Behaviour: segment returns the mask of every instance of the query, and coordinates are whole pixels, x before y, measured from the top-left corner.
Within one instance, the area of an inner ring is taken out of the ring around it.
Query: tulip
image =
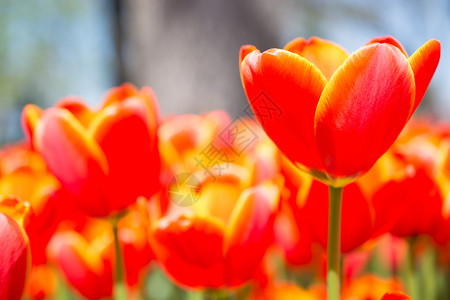
[[[184,210],[175,209],[153,224],[151,228],[150,241],[152,248],[159,263],[169,277],[183,287],[198,289],[229,289],[239,287],[251,279],[255,274],[267,249],[272,244],[272,230],[279,197],[279,187],[269,182],[262,183],[256,186],[242,189],[239,185],[242,181],[234,175],[223,176],[212,182],[205,182],[202,186],[202,192],[198,202],[191,208]]]
[[[0,194],[8,195],[12,195],[30,204],[30,219],[25,228],[30,241],[31,250],[33,259],[32,261],[33,265],[44,264],[46,260],[45,253],[45,248],[61,219],[62,211],[60,203],[64,196],[59,183],[53,175],[49,171],[42,157],[37,153],[24,144],[9,145],[0,151]]]
[[[28,105],[23,109],[22,121],[25,133],[32,145],[44,158],[49,168],[73,198],[77,207],[91,216],[104,217],[117,213],[136,201],[139,196],[150,197],[159,187],[159,176],[160,164],[156,131],[159,121],[156,99],[151,89],[146,87],[139,91],[129,83],[108,91],[100,110],[91,110],[79,99],[71,97],[62,100],[53,107],[43,111],[34,105]]]
[[[315,300],[319,300],[323,299],[322,291],[310,290],[305,290],[291,283],[287,282],[278,282],[272,284],[264,289],[264,290],[259,292],[255,292],[250,299],[255,300],[288,300],[292,299]]]
[[[329,185],[328,272],[329,300],[339,299],[340,228],[342,199],[342,187],[352,182],[370,169],[380,157],[394,142],[421,101],[437,66],[440,55],[440,43],[435,40],[428,41],[409,58],[399,43],[392,37],[380,37],[374,39],[351,55],[334,43],[317,38],[306,40],[299,38],[291,42],[283,49],[271,49],[261,53],[252,45],[242,46],[240,53],[240,65],[241,79],[248,99],[256,117],[268,135],[280,149],[296,166]]]
[[[32,267],[26,290],[26,294],[28,298],[36,300],[47,299],[53,299],[56,293],[58,285],[58,279],[57,275],[52,268],[45,264],[41,264]]]
[[[412,298],[405,294],[400,292],[397,292],[393,293],[387,293],[380,299],[383,300],[412,300]]]
[[[29,241],[27,236],[23,228],[24,223],[28,219],[29,209],[27,204],[19,201],[14,198],[2,198],[0,201],[0,244],[2,245],[0,248],[0,300],[16,300],[21,299],[27,281],[31,259]]]
[[[440,57],[440,43],[435,40],[428,41],[408,59],[399,43],[391,37],[375,39],[349,56],[342,48],[330,42],[315,37],[306,41],[300,38],[291,42],[283,49],[271,49],[261,53],[252,46],[244,46],[241,50],[241,77],[245,91],[256,117],[268,135],[280,149],[295,165],[328,184],[335,186],[342,186],[354,180],[373,166],[376,161],[394,142],[419,104],[434,73]]]
[[[80,215],[74,224],[71,220],[62,222],[57,232],[52,238],[47,251],[51,261],[60,268],[68,283],[83,296],[92,299],[98,299],[112,295],[113,268],[117,263],[114,258],[115,252],[112,226],[106,221],[89,217],[85,215]],[[141,197],[136,204],[131,206],[129,211],[118,223],[118,234],[120,250],[123,256],[124,270],[123,268],[124,281],[126,285],[128,298],[134,299],[144,283],[146,272],[153,258],[153,254],[148,241],[149,218],[147,204],[147,200]],[[102,288],[98,288],[98,282],[102,282]]]
[[[147,201],[143,198],[139,198],[136,204],[124,218],[118,223],[118,232],[121,249],[123,254],[124,270],[127,287],[133,292],[139,292],[139,289],[144,285],[148,267],[153,259],[153,252],[150,247],[148,239],[148,229],[150,225],[150,218],[147,206]]]
[[[373,300],[377,300],[382,298],[386,293],[395,292],[402,292],[402,287],[398,281],[394,279],[382,279],[378,277],[371,275],[366,275],[346,284],[343,288],[342,299],[347,300],[356,299]]]
[[[112,296],[113,280],[112,266],[113,262],[113,237],[109,223],[102,221],[95,221],[93,220],[88,222],[86,228],[80,233],[73,230],[67,230],[56,233],[50,241],[47,252],[50,259],[55,265],[59,267],[67,282],[84,297],[88,299],[100,299]]]

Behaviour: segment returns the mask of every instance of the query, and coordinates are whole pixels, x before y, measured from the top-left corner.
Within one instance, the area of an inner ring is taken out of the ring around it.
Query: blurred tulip
[[[398,281],[394,279],[384,279],[380,278],[370,275],[366,275],[351,282],[345,285],[343,289],[341,299],[344,300],[350,300],[359,299],[364,300],[378,300],[382,298],[386,293],[391,292],[401,292],[402,288]]]
[[[2,245],[0,248],[0,300],[15,300],[21,299],[27,280],[31,261],[29,241],[27,236],[23,228],[23,223],[27,220],[29,209],[26,203],[21,202],[14,198],[2,198],[0,201],[0,244]]]
[[[57,291],[58,285],[58,280],[57,276],[53,270],[49,266],[45,264],[40,264],[42,265],[32,266],[31,270],[26,291],[26,296],[30,299],[38,300],[47,299],[53,299]]]
[[[72,286],[84,297],[88,299],[99,299],[111,296],[113,287],[112,258],[114,253],[112,239],[113,241],[112,230],[108,222],[104,221],[91,220],[82,234],[75,231],[62,231],[55,234],[50,242],[48,249],[48,255],[52,262],[59,267],[68,283]]]
[[[240,65],[241,77],[245,91],[256,117],[268,135],[288,158],[298,167],[308,172],[319,180],[336,187],[348,184],[370,169],[377,160],[393,143],[419,104],[434,73],[440,58],[440,43],[434,39],[427,42],[408,59],[401,45],[391,37],[375,39],[349,56],[342,48],[328,41],[317,38],[306,40],[299,38],[291,42],[283,49],[271,49],[261,53],[254,46],[242,46],[240,55],[241,61]]]
[[[182,286],[189,288],[206,288],[213,289],[232,288],[240,286],[251,279],[255,274],[267,249],[272,242],[272,233],[275,216],[278,207],[279,187],[269,182],[252,187],[242,189],[239,185],[242,181],[234,175],[223,175],[212,181],[207,181],[203,184],[201,197],[195,205],[186,209],[174,208],[174,211],[153,224],[150,239],[152,248],[158,261],[169,277]]]
[[[53,175],[49,172],[43,159],[37,152],[33,151],[25,144],[18,144],[5,147],[0,152],[0,194],[8,195],[17,197],[30,204],[30,219],[25,226],[25,229],[29,238],[31,248],[33,265],[44,264],[46,260],[45,253],[45,248],[63,215],[61,206],[64,196],[59,183]]]
[[[164,166],[168,175],[167,182],[172,176],[182,173],[195,174],[201,179],[215,174],[220,176],[222,172],[227,170],[231,164],[247,168],[251,173],[249,180],[253,185],[279,176],[280,162],[280,156],[276,147],[254,121],[247,118],[240,118],[232,120],[225,111],[214,111],[201,115],[186,115],[172,116],[163,121],[159,129],[160,148]]]
[[[369,240],[389,231],[398,219],[398,211],[406,205],[407,200],[399,197],[404,191],[389,183],[382,183],[380,165],[365,174],[371,178],[370,184],[364,177],[348,185],[344,191],[344,199],[342,207],[341,250],[344,254],[350,252]],[[327,186],[295,168],[286,158],[282,163],[282,171],[285,176],[287,186],[289,190],[288,205],[295,219],[300,235],[298,243],[302,245],[304,252],[311,248],[311,242],[317,242],[325,248],[327,247],[328,224],[328,191]],[[308,252],[303,253],[305,263],[308,257]]]
[[[413,300],[409,296],[403,293],[399,292],[395,293],[387,293],[380,299],[383,300]]]
[[[64,221],[57,232],[53,237],[48,248],[48,255],[53,263],[58,266],[69,284],[75,288],[80,294],[89,299],[98,299],[112,295],[113,281],[113,268],[115,264],[115,254],[112,227],[107,221],[81,216],[75,223]],[[141,197],[136,204],[131,206],[129,212],[119,221],[118,228],[119,242],[124,264],[124,276],[129,298],[134,299],[144,286],[146,272],[153,258],[153,254],[148,241],[148,229],[150,225],[149,213],[147,207],[148,201]],[[103,287],[98,287],[100,281]]]
[[[249,298],[252,300],[289,300],[293,299],[312,300],[319,300],[323,299],[323,292],[319,292],[314,290],[305,290],[293,284],[288,282],[284,283],[280,282],[271,285],[262,291],[254,294]]]
[[[119,223],[118,228],[118,232],[124,263],[126,284],[132,292],[139,292],[145,283],[145,275],[147,275],[147,270],[153,258],[153,253],[149,244],[148,229],[150,226],[150,218],[147,206],[147,200],[141,197],[130,211]]]
[[[150,88],[145,87],[139,91],[131,84],[125,84],[109,91],[100,109],[93,111],[80,100],[74,97],[65,98],[53,107],[43,111],[34,105],[28,105],[23,109],[22,121],[25,133],[32,145],[43,156],[49,167],[64,187],[74,198],[77,207],[92,216],[103,217],[116,213],[136,201],[139,196],[150,197],[159,187],[160,162],[158,148],[157,128],[159,123],[159,114],[155,96]]]
[[[420,123],[419,125],[412,124],[402,135],[398,142],[395,143],[390,151],[392,154],[392,164],[397,166],[393,171],[391,182],[396,190],[402,190],[402,193],[393,197],[389,197],[393,200],[404,199],[408,205],[397,211],[398,219],[393,226],[391,233],[401,237],[413,236],[423,234],[431,235],[437,230],[443,219],[443,208],[445,188],[444,178],[442,173],[444,157],[445,153],[442,148],[447,147],[436,132],[436,128],[429,124]],[[425,127],[427,131],[422,131]]]

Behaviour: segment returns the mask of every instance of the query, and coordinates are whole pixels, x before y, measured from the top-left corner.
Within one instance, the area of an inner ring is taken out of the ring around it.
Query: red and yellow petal
[[[237,286],[242,284],[251,279],[260,264],[263,257],[268,247],[273,242],[273,226],[278,208],[280,193],[276,185],[269,183],[265,183],[249,189],[243,192],[230,218],[226,232],[224,248],[225,260],[225,279],[228,286]]]
[[[99,188],[103,185],[105,175],[108,171],[108,167],[106,159],[102,151],[93,138],[88,135],[86,131],[70,112],[65,109],[51,108],[45,112],[37,126],[34,138],[34,143],[37,149],[43,156],[49,168],[61,183],[76,199],[76,206],[85,212],[94,216],[104,216],[108,214],[109,209],[109,205],[104,196]]]
[[[365,45],[368,45],[378,43],[382,44],[383,43],[389,44],[393,46],[398,48],[407,58],[408,56],[408,55],[406,51],[399,41],[392,36],[388,36],[379,36],[372,39]]]
[[[239,54],[239,64],[240,66],[242,62],[246,56],[257,49],[255,46],[251,45],[245,45],[241,46]]]
[[[317,104],[323,89],[327,82],[325,78],[317,67],[307,60],[296,54],[283,50],[273,49],[260,54],[257,50],[246,56],[241,65],[241,77],[246,94],[255,115],[267,134],[287,157],[297,165],[302,166],[306,169],[322,169],[322,164],[318,154],[314,132],[314,117]]]
[[[69,96],[60,100],[55,106],[56,107],[67,109],[86,129],[88,127],[91,121],[95,114],[86,106],[81,98],[74,96]]]
[[[310,39],[306,40],[300,37],[288,43],[284,48],[286,50],[297,54],[305,58],[318,67],[325,77],[329,80],[338,67],[339,68],[348,57],[348,53],[341,47],[333,42],[321,39],[317,37],[311,37]]]
[[[102,253],[90,245],[83,236],[75,232],[69,231],[55,234],[50,243],[48,249],[48,254],[51,260],[60,268],[66,279],[73,287],[85,297],[89,299],[101,299],[112,295],[113,280],[112,265],[111,261],[102,256]]]
[[[427,89],[436,69],[439,62],[440,58],[441,49],[440,42],[436,40],[430,40],[413,53],[409,59],[409,62],[414,73],[416,92],[415,100],[413,110],[411,114],[414,112],[420,103]]]
[[[405,294],[401,292],[396,292],[392,293],[387,293],[380,299],[383,300],[411,300],[412,298]]]
[[[151,246],[159,263],[168,276],[181,285],[188,288],[219,288],[224,286],[223,255],[223,243],[225,228],[224,224],[220,221],[211,217],[192,215],[181,215],[177,216],[168,216],[158,221],[149,236]]]
[[[20,300],[26,284],[31,259],[28,239],[25,232],[18,222],[8,215],[0,212],[0,243],[2,246],[0,250],[0,300]]]
[[[133,85],[129,83],[125,83],[120,86],[116,87],[113,88],[108,91],[107,92],[104,98],[104,100],[101,107],[103,109],[118,102],[121,102],[129,98],[133,97],[137,97],[139,96],[139,92],[137,88]]]
[[[33,141],[34,132],[37,124],[42,114],[42,109],[41,109],[37,106],[33,104],[28,104],[23,108],[21,118],[21,124],[26,138],[32,148],[34,148]]]
[[[136,98],[130,98],[120,103],[113,104],[102,110],[92,122],[89,131],[89,135],[98,143],[107,159],[109,170],[107,176],[108,187],[102,192],[108,197],[111,211],[118,210],[123,208],[135,202],[139,196],[150,197],[159,187],[159,178],[160,162],[158,152],[153,148],[152,139],[152,135],[149,131],[146,121],[146,109],[144,104]]]
[[[350,56],[342,66],[335,73],[325,88],[318,104],[315,119],[315,130],[319,152],[328,174],[331,178],[328,183],[337,186],[345,185],[371,168],[378,158],[391,146],[402,130],[408,120],[413,107],[415,94],[414,75],[405,56],[396,47],[386,44],[374,44],[362,48]]]

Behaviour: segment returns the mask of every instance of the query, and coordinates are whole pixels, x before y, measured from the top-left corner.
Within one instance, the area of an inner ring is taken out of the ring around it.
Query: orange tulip
[[[53,298],[57,291],[58,285],[58,279],[57,275],[53,269],[49,266],[45,264],[34,266],[31,269],[30,275],[28,283],[26,290],[26,294],[29,299],[41,300],[42,299],[53,299]]]
[[[30,204],[30,221],[25,225],[25,229],[29,238],[33,260],[32,261],[33,265],[44,264],[46,260],[45,253],[45,248],[52,235],[56,229],[57,225],[62,218],[62,208],[60,200],[64,197],[59,183],[53,175],[49,172],[43,159],[39,154],[31,150],[26,144],[18,144],[5,147],[0,152],[0,194],[9,195],[13,195]]]
[[[397,292],[393,293],[387,293],[380,299],[383,300],[412,300],[412,298],[405,294],[400,292]]]
[[[400,292],[402,289],[402,287],[397,280],[393,279],[384,279],[371,275],[366,275],[351,282],[345,285],[343,289],[341,298],[344,300],[362,299],[367,300],[377,300],[382,298],[386,293],[393,292]]]
[[[252,300],[289,300],[293,299],[314,300],[319,300],[324,299],[323,290],[305,290],[297,286],[292,283],[286,282],[278,282],[268,286],[263,290],[259,292],[255,292],[250,298]]]
[[[279,195],[279,190],[277,186],[268,182],[252,187],[243,189],[239,186],[243,182],[234,175],[222,175],[212,182],[203,183],[201,197],[194,206],[184,210],[176,209],[153,224],[150,239],[152,248],[158,261],[169,277],[182,286],[189,288],[231,288],[239,286],[250,280],[255,274],[267,249],[272,242],[272,231]]]
[[[89,299],[99,299],[112,296],[113,280],[113,236],[109,223],[102,221],[90,220],[82,233],[71,230],[57,232],[53,237],[48,246],[48,255],[51,261],[59,267],[68,283],[83,296]]]
[[[119,222],[118,229],[119,240],[123,257],[126,283],[130,289],[138,291],[144,285],[148,267],[153,259],[153,251],[151,250],[148,238],[148,229],[150,225],[150,218],[147,206],[147,201],[143,198],[139,198],[136,204],[124,218]]]
[[[393,201],[404,200],[408,204],[396,212],[398,219],[393,226],[391,233],[401,237],[424,234],[432,235],[439,227],[443,218],[444,199],[447,182],[444,171],[446,167],[443,162],[449,148],[448,143],[440,137],[438,126],[421,123],[417,124],[412,123],[390,150],[392,154],[391,163],[394,167],[391,176],[391,184],[395,189],[403,191],[399,194],[393,195],[386,195]]]
[[[0,248],[0,300],[15,300],[21,299],[26,283],[29,271],[30,263],[30,250],[28,238],[23,228],[23,223],[27,220],[29,208],[26,203],[21,202],[13,198],[2,198],[0,201],[0,244],[2,245]]]
[[[89,109],[79,99],[72,97],[64,99],[52,108],[42,111],[34,105],[29,105],[24,108],[22,120],[25,132],[32,145],[42,154],[50,169],[75,199],[77,207],[92,216],[103,217],[119,211],[136,201],[138,196],[150,197],[159,187],[159,178],[160,164],[156,131],[158,124],[158,110],[155,97],[151,89],[146,87],[139,91],[129,83],[109,91],[100,109],[96,111]]]
[[[328,41],[317,38],[312,38],[306,41],[300,38],[291,42],[283,49],[271,49],[261,53],[253,46],[242,46],[240,55],[241,59],[240,69],[242,82],[248,99],[256,117],[268,135],[288,158],[298,167],[308,172],[318,179],[332,186],[339,187],[348,184],[371,168],[376,161],[393,143],[421,101],[436,68],[440,57],[440,43],[435,40],[428,41],[409,58],[396,40],[390,37],[375,39],[349,56],[342,48]]]
[[[51,260],[60,268],[68,283],[86,297],[90,299],[98,299],[112,295],[113,279],[113,268],[115,264],[115,257],[112,227],[108,222],[98,219],[94,219],[84,215],[73,224],[66,221],[62,223],[58,231],[53,237],[48,248],[48,253]],[[153,258],[153,253],[150,247],[148,239],[149,217],[147,207],[147,201],[141,196],[136,204],[131,206],[129,212],[118,222],[118,236],[123,260],[125,281],[129,297],[133,298],[143,285],[147,270]],[[102,288],[98,288],[98,282],[102,282]]]
[[[341,251],[347,253],[357,248],[370,239],[378,236],[389,231],[398,219],[398,211],[405,206],[407,200],[400,197],[405,191],[397,188],[394,184],[382,182],[378,184],[382,180],[379,174],[381,166],[371,170],[367,175],[370,176],[370,185],[364,180],[359,180],[348,185],[344,191],[344,200],[342,206],[341,241]],[[297,257],[298,262],[307,262],[307,257],[311,258],[311,241],[316,242],[326,248],[327,244],[328,224],[328,193],[327,186],[299,170],[288,160],[284,159],[282,163],[282,169],[289,191],[288,205],[294,217],[300,236],[298,242],[303,248],[296,252],[303,255]],[[284,241],[289,237],[283,237]]]

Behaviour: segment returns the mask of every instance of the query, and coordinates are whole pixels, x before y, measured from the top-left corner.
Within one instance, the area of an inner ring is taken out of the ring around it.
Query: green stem
[[[406,264],[405,269],[406,273],[405,276],[408,292],[412,299],[417,300],[419,300],[418,296],[419,296],[415,271],[415,266],[414,245],[414,239],[412,238],[408,240],[408,255],[405,264]]]
[[[437,284],[438,278],[437,273],[438,275],[438,271],[436,268],[435,253],[432,245],[428,244],[427,248],[421,263],[421,269],[422,293],[424,299],[431,300],[437,300],[437,292],[438,288]]]
[[[217,290],[209,289],[211,290],[206,290],[204,293],[204,299],[207,300],[235,300],[235,296],[233,292],[232,291],[222,290]]]
[[[122,255],[120,247],[118,232],[118,222],[113,222],[114,243],[115,249],[116,258],[115,269],[115,278],[114,295],[114,299],[119,300],[127,299],[127,295],[126,293],[125,286],[123,278],[123,264]]]
[[[329,186],[329,213],[328,240],[327,259],[328,263],[327,272],[327,280],[328,300],[340,300],[340,289],[341,281],[340,277],[341,253],[340,247],[341,243],[340,239],[341,227],[341,219],[342,201],[343,187],[337,187]]]

